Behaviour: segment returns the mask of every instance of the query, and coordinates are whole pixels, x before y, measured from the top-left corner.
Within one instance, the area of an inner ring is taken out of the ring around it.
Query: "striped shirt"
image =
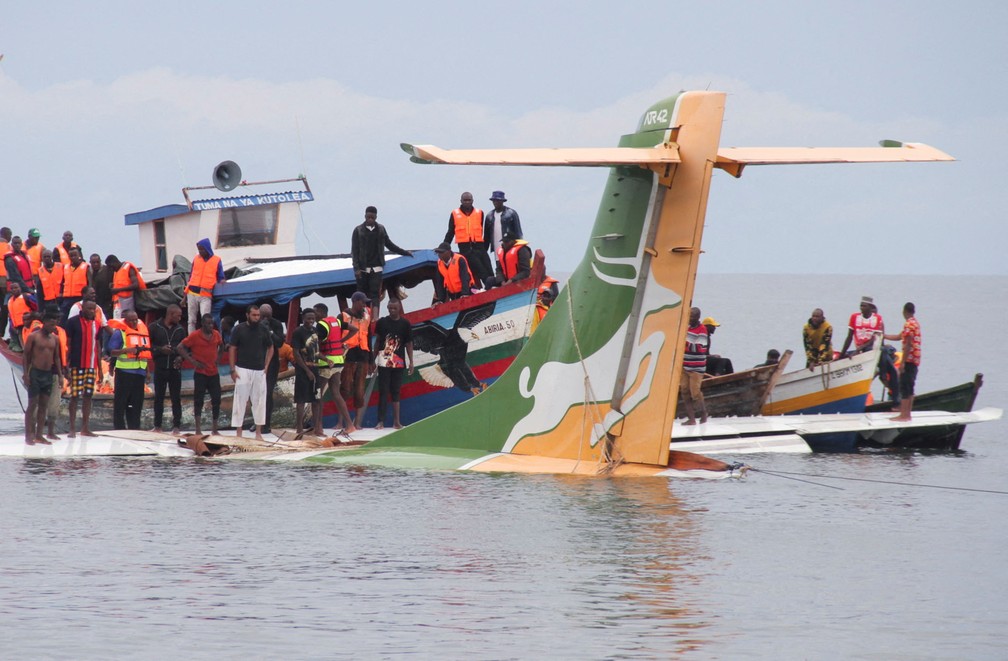
[[[707,359],[708,347],[707,329],[704,325],[698,324],[697,326],[688,328],[686,338],[686,343],[683,364],[684,371],[705,373]]]

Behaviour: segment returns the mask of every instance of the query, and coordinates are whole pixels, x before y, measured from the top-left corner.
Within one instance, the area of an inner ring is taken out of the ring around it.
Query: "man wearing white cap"
[[[845,357],[853,340],[855,346],[854,353],[859,353],[871,350],[874,345],[875,336],[884,333],[884,326],[882,318],[878,313],[872,297],[862,296],[859,313],[853,313],[850,318],[848,333],[840,353],[841,357]]]

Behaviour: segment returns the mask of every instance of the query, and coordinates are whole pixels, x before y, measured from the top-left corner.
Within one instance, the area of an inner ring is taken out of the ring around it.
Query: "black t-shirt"
[[[305,363],[311,368],[317,364],[318,346],[318,337],[314,327],[306,327],[302,325],[293,332],[291,340],[291,347],[295,353],[300,353]]]
[[[264,370],[267,351],[273,345],[270,331],[264,324],[258,323],[254,326],[249,325],[247,321],[235,326],[230,337],[230,344],[236,347],[236,365],[245,369],[258,370]]]
[[[383,317],[376,323],[376,334],[377,338],[376,351],[376,365],[380,367],[389,367],[398,368],[405,367],[406,344],[412,340],[411,325],[406,319],[401,317],[397,320],[387,317]]]

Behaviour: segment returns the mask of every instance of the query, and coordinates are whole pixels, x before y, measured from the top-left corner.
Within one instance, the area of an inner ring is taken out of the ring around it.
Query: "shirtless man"
[[[29,399],[25,414],[25,442],[29,445],[39,444],[52,445],[42,434],[45,424],[48,403],[54,378],[62,389],[62,372],[61,357],[55,331],[59,315],[46,314],[41,331],[29,335],[24,346],[23,359],[23,382],[28,391]]]

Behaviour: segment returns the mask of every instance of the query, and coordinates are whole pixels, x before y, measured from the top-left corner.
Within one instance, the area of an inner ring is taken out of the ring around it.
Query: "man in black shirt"
[[[291,345],[294,354],[295,370],[294,397],[296,408],[296,429],[299,433],[304,427],[305,404],[311,404],[313,434],[320,437],[324,436],[321,419],[321,403],[318,397],[318,389],[321,384],[318,372],[318,351],[319,345],[315,327],[316,314],[312,308],[305,308],[302,312],[302,324],[292,334]]]
[[[272,417],[274,406],[274,393],[278,379],[279,367],[279,356],[280,350],[285,340],[285,334],[283,324],[273,316],[272,306],[263,303],[260,307],[260,324],[266,327],[269,331],[274,351],[273,355],[266,369],[266,382],[267,392],[265,421],[263,430],[266,434],[271,432]],[[254,431],[254,425],[249,427],[249,431]]]
[[[229,360],[234,388],[232,411],[232,424],[236,429],[237,438],[242,436],[242,426],[247,403],[251,400],[252,412],[256,430],[256,440],[262,440],[262,427],[265,423],[266,389],[266,368],[274,352],[273,344],[268,330],[260,321],[259,305],[249,305],[246,314],[247,321],[234,327],[232,332],[229,349]]]
[[[181,399],[181,358],[177,351],[177,347],[187,335],[185,328],[180,323],[182,313],[179,305],[171,304],[166,310],[164,318],[153,322],[149,329],[154,365],[154,431],[161,432],[162,427],[166,389],[170,392],[172,411],[172,434],[179,434],[182,414]]]
[[[372,302],[372,318],[377,316],[385,259],[385,249],[404,256],[412,256],[412,252],[399,247],[390,240],[384,226],[377,223],[377,211],[375,206],[367,206],[365,213],[365,221],[354,229],[352,234],[351,249],[352,262],[358,290],[365,293]]]

